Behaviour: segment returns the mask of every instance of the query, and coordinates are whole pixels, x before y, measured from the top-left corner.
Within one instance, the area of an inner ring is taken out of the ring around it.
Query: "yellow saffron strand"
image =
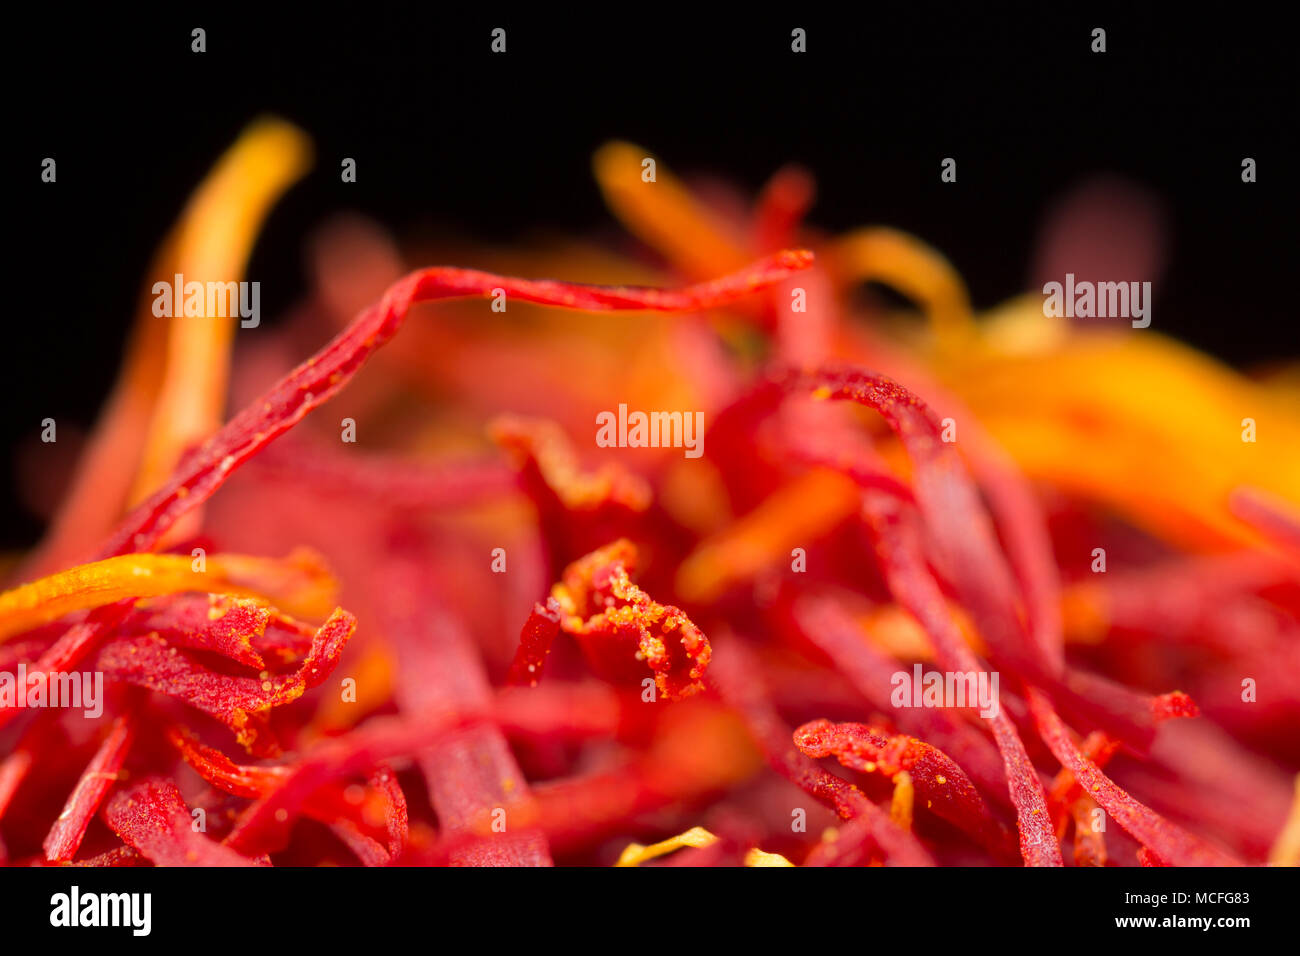
[[[896,825],[905,830],[910,830],[912,826],[914,801],[914,788],[912,779],[909,773],[905,771],[901,771],[893,777],[894,789],[891,803],[890,814],[891,819]]]
[[[600,148],[593,157],[594,174],[607,206],[633,234],[666,257],[686,275],[701,280],[735,271],[752,258],[749,252],[726,235],[683,185],[645,150],[630,143],[613,141]],[[655,161],[654,181],[645,181],[647,159]]]
[[[717,841],[717,837],[705,828],[697,826],[673,837],[648,846],[635,843],[629,844],[624,850],[615,864],[616,867],[635,867],[643,863],[686,847],[701,848],[711,845]],[[747,867],[793,867],[793,863],[779,854],[768,853],[755,848],[748,850],[743,861]]]
[[[1229,495],[1242,486],[1255,487],[1300,506],[1300,411],[1285,390],[1253,382],[1220,363],[1149,329],[1112,333],[1071,332],[1061,346],[1027,354],[998,354],[987,348],[966,356],[949,356],[943,365],[942,377],[1027,475],[1112,509],[1140,527],[1176,545],[1197,551],[1260,545],[1260,536],[1228,510]]]
[[[887,285],[915,302],[928,319],[939,346],[948,351],[971,344],[975,339],[975,329],[970,301],[965,285],[956,269],[936,250],[906,233],[883,227],[871,227],[848,233],[837,240],[830,253],[831,266],[842,283],[874,281]]]
[[[174,555],[131,554],[74,567],[20,586],[0,594],[0,641],[76,611],[93,609],[128,598],[142,598],[187,591],[215,592],[265,598],[292,606],[305,616],[321,616],[321,609],[331,605],[335,583],[318,561],[314,569],[300,551],[286,560],[236,555],[213,555],[202,558]]]
[[[749,513],[724,530],[700,543],[680,566],[676,580],[678,592],[688,600],[705,602],[714,599],[735,583],[749,579],[762,570],[791,560],[791,550],[817,540],[860,507],[861,491],[852,480],[825,469],[814,469],[793,479]]]
[[[310,167],[311,147],[308,138],[293,125],[277,119],[263,119],[251,125],[220,160],[188,203],[175,239],[174,274],[150,277],[172,286],[176,272],[183,276],[183,283],[228,283],[241,281],[256,237],[273,203]],[[131,504],[143,499],[166,478],[185,449],[210,435],[223,421],[231,349],[236,323],[241,321],[236,293],[234,315],[209,315],[205,291],[202,316],[186,315],[185,300],[172,302],[165,375],[131,497]]]

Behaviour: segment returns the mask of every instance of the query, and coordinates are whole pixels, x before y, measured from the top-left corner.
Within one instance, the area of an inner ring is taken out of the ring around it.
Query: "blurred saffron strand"
[[[879,226],[830,237],[802,223],[816,196],[810,173],[783,168],[753,200],[715,181],[642,180],[645,149],[611,142],[594,156],[595,181],[630,237],[623,246],[560,236],[510,250],[449,241],[401,247],[376,224],[353,218],[329,224],[311,242],[312,294],[280,322],[244,329],[225,316],[155,317],[145,296],[121,372],[40,546],[16,559],[0,604],[0,861],[94,865],[1296,865],[1300,856],[1300,387],[1296,363],[1251,379],[1152,330],[1049,319],[1033,295],[977,315],[954,267],[920,240]],[[252,125],[202,182],[144,281],[238,281],[268,210],[311,164],[306,135],[269,118]],[[622,408],[703,415],[703,457],[666,447],[601,447],[596,416]],[[996,706],[899,706],[896,675],[938,672],[996,688]],[[103,710],[32,706],[32,691],[95,670],[105,676]],[[862,301],[866,281],[894,288],[915,315]]]

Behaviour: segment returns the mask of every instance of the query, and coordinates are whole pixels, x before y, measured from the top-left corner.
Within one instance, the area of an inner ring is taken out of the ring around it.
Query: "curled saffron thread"
[[[942,441],[940,424],[932,410],[917,395],[882,375],[849,366],[828,365],[806,373],[778,372],[777,382],[787,389],[805,389],[818,399],[855,401],[879,412],[903,444],[915,468],[914,493],[925,520],[930,550],[945,576],[953,582],[965,605],[973,611],[982,636],[1006,661],[1034,671],[1051,672],[1038,647],[1030,642],[1017,609],[1018,597],[1010,570],[994,536],[991,522],[972,483],[951,447]]]
[[[787,251],[774,254],[738,273],[678,290],[589,286],[545,280],[523,280],[456,268],[432,268],[413,273],[388,291],[380,304],[362,313],[342,333],[233,418],[206,442],[183,457],[170,478],[128,515],[100,551],[101,559],[150,549],[179,518],[208,499],[241,464],[342,389],[369,357],[398,331],[413,304],[462,296],[490,296],[500,287],[508,296],[527,302],[590,311],[636,310],[683,312],[713,308],[761,290],[812,264],[811,252]],[[126,617],[131,603],[110,604],[71,630],[37,662],[34,672],[48,673],[74,665]],[[0,708],[0,727],[12,719],[14,708]]]
[[[466,296],[491,297],[499,287],[510,299],[587,311],[640,310],[683,312],[714,308],[763,289],[812,264],[812,253],[787,250],[770,256],[747,269],[725,277],[678,290],[589,286],[546,280],[526,280],[449,267],[430,268],[413,273],[388,290],[381,302],[358,317],[347,329],[235,417],[197,449],[185,456],[169,479],[125,518],[101,552],[107,556],[148,549],[179,517],[209,497],[226,480],[232,470],[342,389],[370,356],[399,330],[413,304]]]

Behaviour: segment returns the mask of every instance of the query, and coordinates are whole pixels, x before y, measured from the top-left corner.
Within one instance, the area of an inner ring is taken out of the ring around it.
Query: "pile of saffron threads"
[[[1250,378],[1150,329],[1052,319],[1032,294],[977,315],[956,270],[920,240],[881,226],[830,236],[804,223],[816,190],[807,171],[781,168],[757,197],[677,180],[660,161],[655,182],[641,179],[646,150],[616,141],[594,156],[595,181],[628,234],[621,244],[555,236],[508,250],[452,241],[399,244],[378,224],[338,219],[311,238],[312,293],[282,321],[241,328],[238,315],[156,315],[145,296],[121,372],[39,545],[10,559],[0,612],[0,760],[0,861],[13,865],[1201,866],[1300,863],[1300,365],[1290,362]],[[297,128],[270,118],[250,127],[200,184],[145,280],[240,281],[264,216],[310,165],[311,144]],[[664,425],[663,440],[598,440],[598,424],[633,411]],[[73,675],[103,679],[97,706],[53,706]],[[901,312],[862,299],[864,281],[889,285],[913,305]]]

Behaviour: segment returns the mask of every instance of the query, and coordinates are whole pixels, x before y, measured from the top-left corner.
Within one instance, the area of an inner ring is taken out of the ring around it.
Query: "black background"
[[[544,885],[531,870],[516,868],[461,868],[452,873],[389,868],[253,868],[240,872],[203,868],[81,868],[0,868],[0,909],[11,937],[133,950],[151,946],[169,952],[214,935],[314,947],[347,946],[369,951],[396,940],[425,939],[433,952],[454,951],[463,937],[495,949],[535,947],[561,938],[577,953],[603,951],[603,942],[661,929],[641,914],[629,917],[626,903],[632,895],[661,894],[708,901],[720,911],[727,883],[748,902],[743,911],[719,912],[690,922],[691,943],[700,951],[780,951],[772,938],[779,932],[801,949],[828,948],[868,934],[875,946],[903,952],[936,922],[980,948],[994,948],[1014,937],[1084,941],[1116,937],[1147,947],[1159,944],[1186,948],[1190,939],[1226,952],[1253,939],[1276,938],[1293,923],[1290,887],[1283,868],[1255,867],[1226,870],[1173,868],[1066,867],[1045,875],[1025,868],[981,868],[976,887],[971,869],[959,867],[871,869],[851,890],[870,901],[858,920],[830,918],[843,910],[846,878],[834,868],[810,868],[794,883],[764,871],[640,867],[612,881],[602,868],[566,868],[547,872]],[[151,892],[152,933],[139,939],[123,928],[51,928],[51,895],[68,892],[74,882],[82,893]],[[1250,918],[1250,927],[1194,929],[1116,927],[1115,917],[1171,917]],[[1249,902],[1152,906],[1126,902],[1127,894],[1171,897],[1177,893],[1234,893]],[[577,926],[580,942],[568,944]],[[520,911],[532,905],[533,919]]]
[[[89,426],[113,380],[147,263],[193,187],[250,118],[268,111],[300,123],[317,142],[316,169],[275,208],[254,253],[248,276],[263,281],[262,310],[270,320],[305,291],[302,252],[313,226],[341,210],[360,210],[403,234],[431,226],[488,241],[507,241],[543,227],[582,233],[612,225],[590,176],[590,153],[610,137],[627,138],[657,153],[675,172],[716,171],[752,192],[785,161],[800,161],[817,176],[820,197],[810,219],[828,230],[879,222],[914,232],[949,255],[984,308],[1022,289],[1037,232],[1048,203],[1090,173],[1118,172],[1158,195],[1170,212],[1170,263],[1157,303],[1161,329],[1240,365],[1296,354],[1295,310],[1288,284],[1295,259],[1294,153],[1286,151],[1296,115],[1293,45],[1283,24],[1251,5],[1188,15],[1176,8],[909,6],[907,12],[862,5],[723,15],[649,2],[581,9],[403,10],[373,4],[266,11],[91,15],[50,8],[8,34],[6,186],[12,239],[1,443],[7,450],[37,434],[43,417]],[[26,547],[38,537],[41,525],[16,501],[9,459],[0,480],[0,547]],[[337,164],[344,155],[358,158],[358,183],[340,184]],[[959,183],[939,183],[939,158],[959,157]],[[507,55],[489,53],[490,30],[508,29]],[[1240,183],[1243,156],[1259,160],[1259,183]],[[790,53],[790,29],[808,30],[808,53]],[[1108,53],[1090,53],[1090,30],[1107,28]],[[58,161],[57,185],[38,181],[45,155]],[[190,53],[190,29],[207,29],[207,53]]]

